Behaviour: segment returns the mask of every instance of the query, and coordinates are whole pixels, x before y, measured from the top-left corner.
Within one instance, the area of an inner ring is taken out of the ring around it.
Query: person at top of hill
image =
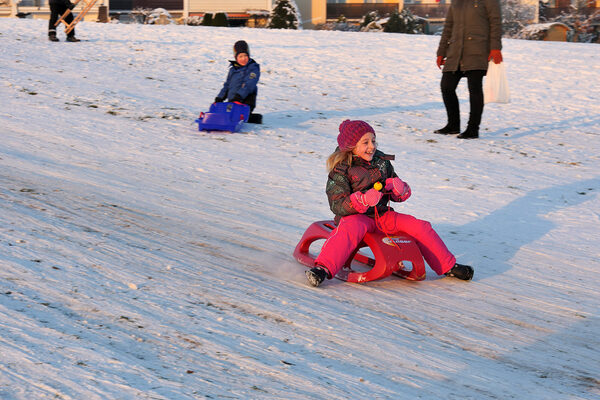
[[[238,102],[249,105],[252,112],[256,106],[257,94],[257,86],[260,76],[260,66],[254,59],[250,58],[250,52],[247,42],[241,40],[234,43],[233,50],[235,60],[230,61],[230,68],[225,82],[222,88],[214,100],[217,103],[227,100],[231,102]]]
[[[439,275],[451,276],[464,280],[471,280],[474,272],[471,266],[456,263],[456,259],[429,223],[409,215],[396,212],[388,205],[389,201],[404,202],[411,196],[411,188],[397,176],[391,163],[395,156],[385,154],[377,149],[375,130],[366,122],[358,120],[345,120],[340,125],[337,139],[338,147],[328,158],[327,165],[329,172],[326,188],[330,209],[335,215],[336,226],[324,244],[315,262],[316,266],[306,272],[307,279],[312,286],[319,286],[326,278],[330,279],[338,273],[350,255],[363,239],[366,233],[379,229],[388,234],[394,234],[401,231],[405,232],[414,238],[429,266]],[[381,183],[388,195],[373,188],[376,182]]]
[[[50,14],[48,32],[48,39],[53,42],[59,42],[55,25],[61,16],[64,15],[67,10],[71,10],[76,6],[69,0],[49,0]],[[75,30],[74,28],[67,34],[66,41],[71,42],[79,42],[80,40],[75,37]],[[69,24],[73,21],[74,17],[71,11],[64,19],[65,24]]]
[[[453,0],[448,11],[437,51],[436,62],[439,69],[443,66],[441,83],[440,83],[443,101],[447,112],[447,125],[433,132],[439,134],[458,134],[459,139],[474,139],[479,137],[479,128],[484,105],[484,98],[482,85],[483,77],[486,75],[490,59],[497,65],[503,61],[501,50],[502,20],[499,0]],[[460,133],[460,122],[459,102],[456,93],[457,86],[462,77],[466,77],[468,82],[470,109],[469,119],[466,130]]]

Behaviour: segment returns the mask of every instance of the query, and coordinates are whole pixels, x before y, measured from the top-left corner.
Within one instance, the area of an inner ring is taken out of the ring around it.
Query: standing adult
[[[57,35],[56,28],[55,24],[64,13],[68,10],[72,10],[75,5],[69,0],[49,0],[50,12],[51,12],[49,22],[48,32],[48,36],[49,40],[55,42],[59,41]],[[75,37],[75,29],[73,28],[67,35],[66,41],[71,42],[79,42],[80,40]],[[74,18],[71,11],[64,19],[65,23],[70,24]]]
[[[445,22],[437,53],[437,65],[440,70],[443,65],[441,84],[441,91],[448,118],[446,126],[433,132],[440,134],[460,134],[456,137],[463,139],[479,138],[479,128],[484,105],[484,100],[482,84],[490,60],[497,64],[502,62],[501,44],[502,26],[499,0],[452,0]],[[469,120],[465,131],[460,133],[460,122],[459,102],[456,93],[456,87],[462,77],[467,77],[469,94],[470,108]]]

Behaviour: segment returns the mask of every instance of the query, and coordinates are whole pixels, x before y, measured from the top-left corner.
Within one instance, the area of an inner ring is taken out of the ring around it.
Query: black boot
[[[456,134],[460,133],[460,127],[458,126],[454,126],[449,124],[444,127],[436,130],[435,129],[434,133],[441,134]]]
[[[450,277],[455,277],[462,280],[471,280],[473,276],[474,272],[473,267],[456,263],[449,271],[444,274]]]
[[[327,278],[329,274],[328,274],[327,270],[320,266],[317,266],[305,272],[305,273],[309,282],[312,286],[317,287]]]
[[[48,35],[48,39],[53,42],[57,42],[60,40],[57,37],[55,32],[50,32]]]
[[[249,116],[248,121],[246,122],[250,123],[257,124],[262,124],[262,118],[263,118],[262,114],[258,114],[252,113]]]
[[[74,36],[68,36],[66,40],[68,41],[66,42],[79,42],[81,41]]]
[[[474,139],[479,137],[479,129],[471,126],[468,126],[466,130],[464,132],[457,136],[457,138],[462,139]]]

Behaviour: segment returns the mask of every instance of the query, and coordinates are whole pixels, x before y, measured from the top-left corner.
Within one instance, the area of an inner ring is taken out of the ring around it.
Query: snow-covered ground
[[[600,49],[599,45],[503,40],[512,103],[486,105],[480,140],[464,141],[431,133],[446,122],[435,59],[438,37],[394,34],[98,24],[83,22],[76,29],[83,43],[48,43],[45,20],[0,19],[0,399],[591,399],[600,396],[599,284],[600,254]],[[459,260],[476,268],[473,282],[438,277],[429,269],[426,281],[410,282],[395,277],[361,285],[332,280],[315,289],[305,284],[304,268],[291,257],[296,243],[310,222],[331,217],[324,192],[326,156],[334,149],[338,123],[347,118],[366,120],[376,128],[381,150],[396,154],[395,169],[412,187],[413,198],[395,209],[431,221]],[[246,125],[244,133],[229,135],[199,133],[193,121],[212,101],[225,78],[233,42],[245,38],[262,69],[257,112],[264,114],[264,125]],[[464,126],[468,112],[466,82],[459,87]]]

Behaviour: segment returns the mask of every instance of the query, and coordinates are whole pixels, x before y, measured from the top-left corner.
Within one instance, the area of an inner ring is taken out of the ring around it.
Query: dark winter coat
[[[326,189],[331,211],[336,215],[336,223],[341,217],[359,213],[352,205],[350,195],[355,192],[359,191],[363,193],[372,188],[376,182],[380,182],[385,186],[386,179],[397,176],[390,161],[396,158],[392,155],[387,155],[377,149],[370,163],[357,156],[353,156],[352,165],[348,166],[347,162],[342,162],[335,166],[329,174]],[[392,208],[388,207],[389,196],[383,196],[377,206],[377,211],[381,215]],[[374,207],[370,207],[365,214],[370,216],[374,215]]]
[[[479,70],[487,70],[489,53],[491,49],[502,50],[501,39],[502,31],[501,14],[499,0],[453,0],[447,14],[443,31],[436,55],[446,57],[443,72]]]
[[[71,8],[70,7],[73,3],[69,0],[49,0],[48,3],[50,5],[62,5],[67,8]]]
[[[235,100],[249,105],[252,109],[256,106],[257,86],[260,76],[260,66],[251,57],[248,63],[244,66],[239,65],[236,61],[229,61],[231,63],[227,78],[222,88],[217,97],[223,99],[229,99],[230,102]]]

